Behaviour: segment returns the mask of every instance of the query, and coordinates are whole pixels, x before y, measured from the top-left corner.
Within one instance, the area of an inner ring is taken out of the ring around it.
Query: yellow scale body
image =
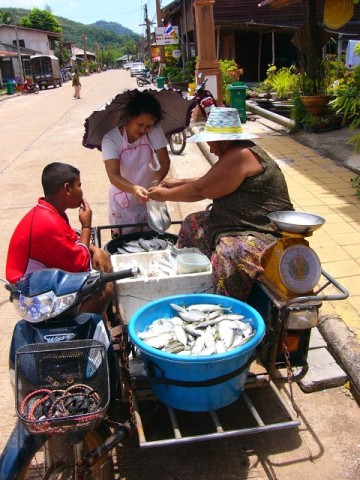
[[[313,295],[313,288],[317,284],[320,277],[321,271],[320,261],[316,253],[309,246],[309,242],[304,238],[312,235],[312,231],[304,234],[281,231],[282,237],[267,249],[261,256],[261,265],[264,269],[264,273],[260,276],[260,280],[284,301],[296,297],[307,295]]]

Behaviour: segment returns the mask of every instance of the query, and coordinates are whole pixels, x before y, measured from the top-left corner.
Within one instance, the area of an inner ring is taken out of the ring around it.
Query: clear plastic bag
[[[146,204],[147,208],[148,224],[152,229],[161,234],[168,230],[171,225],[171,219],[165,202],[160,202],[150,199]]]

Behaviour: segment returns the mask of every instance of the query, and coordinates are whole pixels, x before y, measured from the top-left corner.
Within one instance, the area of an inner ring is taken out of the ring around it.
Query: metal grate
[[[239,399],[228,407],[207,412],[186,412],[173,409],[162,404],[153,397],[150,390],[134,388],[134,409],[140,447],[150,447],[167,446],[182,443],[188,443],[260,433],[276,430],[294,428],[299,426],[300,422],[274,383],[267,374],[250,374],[245,386],[245,390]],[[156,431],[156,435],[152,434]]]

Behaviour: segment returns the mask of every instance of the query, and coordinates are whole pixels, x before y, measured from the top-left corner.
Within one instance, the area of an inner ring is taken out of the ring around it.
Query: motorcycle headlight
[[[77,293],[73,293],[58,297],[51,291],[50,291],[38,296],[30,297],[25,296],[19,293],[18,295],[14,294],[13,297],[13,302],[21,317],[31,323],[38,323],[53,318],[69,308],[75,301]]]

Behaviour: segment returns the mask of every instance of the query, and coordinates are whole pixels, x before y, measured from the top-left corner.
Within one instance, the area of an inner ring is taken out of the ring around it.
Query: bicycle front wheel
[[[41,449],[36,452],[24,465],[18,475],[17,480],[75,480],[79,479],[96,480],[111,480],[114,478],[112,458],[106,452],[94,463],[84,475],[78,475],[76,471],[76,454],[75,449],[79,447],[70,444],[68,435],[64,434],[62,435],[55,435],[50,438]],[[98,428],[88,432],[81,444],[81,450],[83,456],[92,451],[106,440],[107,436],[105,429]]]
[[[177,133],[172,134],[169,140],[169,145],[171,150],[173,154],[179,155],[183,152],[186,146],[186,134],[184,130],[183,132]]]

